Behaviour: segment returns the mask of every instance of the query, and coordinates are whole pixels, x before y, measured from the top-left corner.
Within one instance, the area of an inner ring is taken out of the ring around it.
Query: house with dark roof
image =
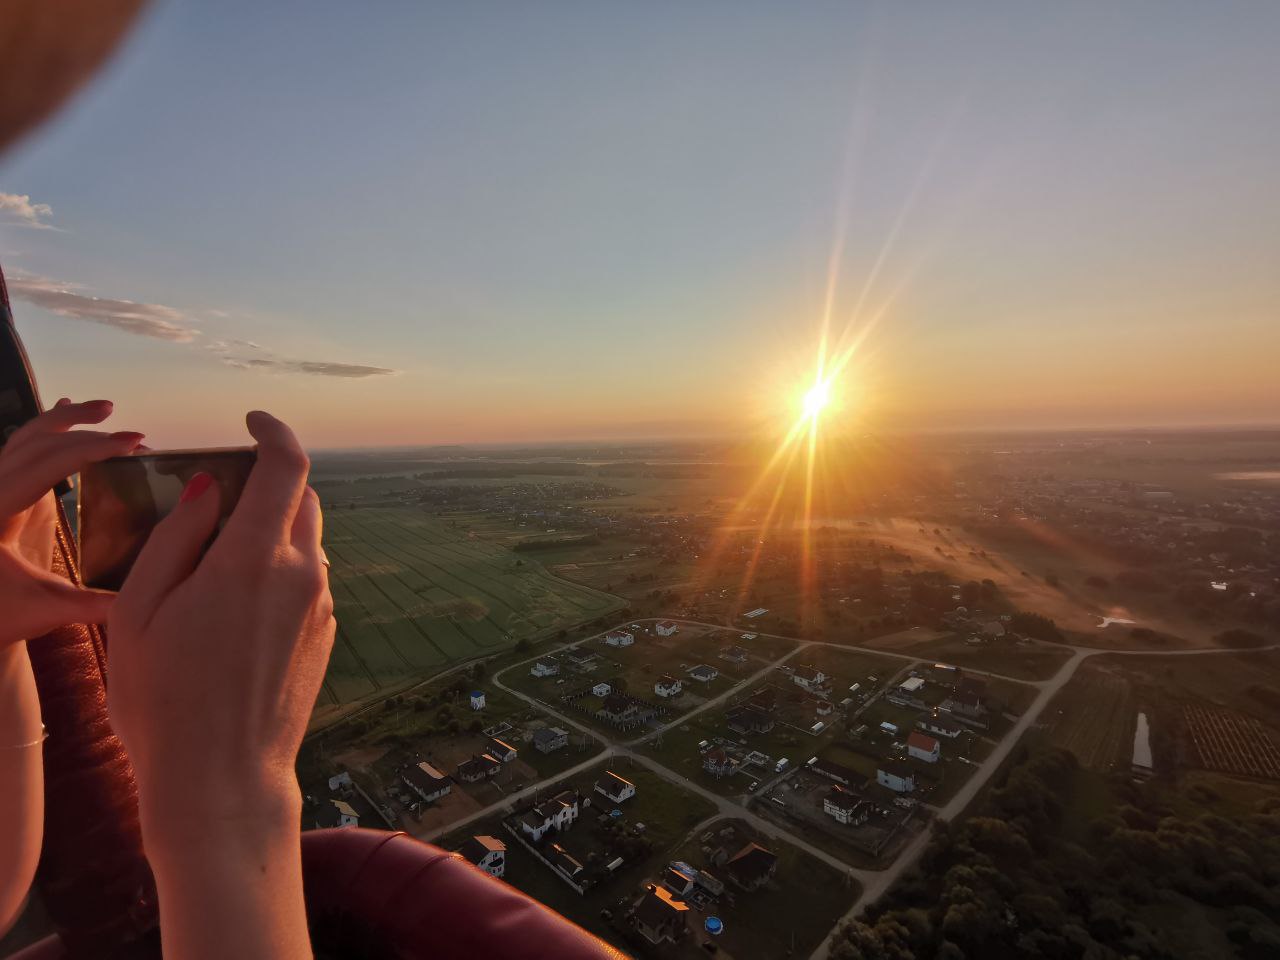
[[[776,874],[777,856],[758,844],[750,842],[727,861],[726,868],[730,878],[737,886],[747,891],[756,890],[768,882]]]
[[[560,794],[533,807],[521,815],[517,820],[521,830],[534,842],[540,841],[546,833],[553,829],[560,831],[568,829],[579,817],[581,799],[575,791],[565,791]]]
[[[956,739],[964,729],[961,724],[947,717],[936,710],[928,717],[920,720],[917,724],[923,730],[933,735],[950,739]]]
[[[475,783],[497,775],[502,770],[502,763],[491,755],[486,754],[482,755],[474,755],[469,759],[459,764],[456,769],[456,778],[462,782]]]
[[[726,714],[727,725],[736,732],[744,734],[749,733],[767,734],[774,728],[775,722],[773,718],[767,711],[752,703],[731,708]]]
[[[329,798],[320,802],[314,817],[315,826],[319,829],[359,826],[359,813],[345,800],[334,798]]]
[[[867,821],[871,804],[839,786],[833,786],[823,801],[824,812],[841,824],[858,826]]]
[[[729,757],[724,749],[716,747],[704,754],[702,764],[704,771],[717,779],[734,774],[738,767],[738,761]]]
[[[766,686],[756,691],[748,700],[749,704],[767,712],[771,712],[776,708],[777,700],[777,690],[771,686]]]
[[[567,746],[569,735],[567,731],[554,727],[536,729],[533,735],[533,745],[539,752],[550,753]]]
[[[863,779],[856,771],[831,761],[816,757],[808,766],[811,771],[846,786]]]
[[[877,770],[877,783],[897,793],[909,793],[915,790],[915,775],[913,769],[905,762],[890,758],[880,761]]]
[[[690,908],[686,903],[676,897],[663,887],[647,883],[645,892],[632,909],[631,920],[637,931],[651,943],[656,945],[666,942],[674,943],[682,938],[687,930],[687,916]]]
[[[597,716],[615,723],[622,723],[634,719],[638,716],[639,710],[633,700],[625,695],[617,692],[613,692],[605,697]]]
[[[495,877],[504,877],[506,845],[503,841],[490,835],[469,837],[460,847],[457,852],[477,867]]]
[[[634,784],[611,771],[606,771],[603,777],[595,783],[594,788],[595,792],[599,793],[614,803],[620,803],[634,796],[637,792]]]
[[[407,765],[401,771],[401,780],[425,802],[431,802],[448,794],[451,790],[452,780],[445,774],[427,762]]]
[[[515,747],[504,741],[496,737],[490,737],[487,743],[486,753],[503,763],[511,762],[517,759],[518,755],[518,751]]]
[[[553,843],[547,853],[547,858],[555,869],[571,880],[578,882],[578,877],[585,869],[583,864],[575,858],[559,843]]]
[[[715,680],[719,675],[719,671],[709,665],[702,664],[695,667],[688,671],[688,676],[692,679],[702,683],[706,683]]]

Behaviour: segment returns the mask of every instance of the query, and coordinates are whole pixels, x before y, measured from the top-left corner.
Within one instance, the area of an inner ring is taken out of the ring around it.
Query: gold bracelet
[[[2,748],[8,750],[18,750],[33,747],[42,744],[49,736],[48,729],[42,724],[41,734],[39,738],[26,743],[12,745]]]

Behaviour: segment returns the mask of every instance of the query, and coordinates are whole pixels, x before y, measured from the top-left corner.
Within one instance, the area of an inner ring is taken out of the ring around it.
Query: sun
[[[830,403],[831,397],[831,386],[829,380],[819,379],[812,385],[803,397],[803,414],[806,419],[816,420]]]

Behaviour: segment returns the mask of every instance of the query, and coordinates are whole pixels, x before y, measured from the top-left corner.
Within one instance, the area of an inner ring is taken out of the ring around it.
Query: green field
[[[441,670],[452,663],[509,649],[522,639],[532,639],[561,628],[610,613],[624,606],[619,598],[553,577],[534,558],[470,537],[465,529],[410,507],[368,508],[331,511],[326,517],[324,545],[332,564],[331,585],[335,601],[338,632],[320,704],[346,704]]]

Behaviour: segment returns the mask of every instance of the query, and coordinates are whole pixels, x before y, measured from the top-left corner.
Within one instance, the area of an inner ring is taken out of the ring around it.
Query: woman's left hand
[[[64,400],[18,429],[0,449],[0,612],[0,651],[18,641],[41,635],[68,623],[99,623],[105,620],[115,595],[78,587],[50,571],[54,542],[54,496],[51,488],[87,464],[134,451],[144,436],[133,432],[109,433],[74,429],[77,425],[102,423],[112,412],[112,403],[104,400],[74,403]]]

